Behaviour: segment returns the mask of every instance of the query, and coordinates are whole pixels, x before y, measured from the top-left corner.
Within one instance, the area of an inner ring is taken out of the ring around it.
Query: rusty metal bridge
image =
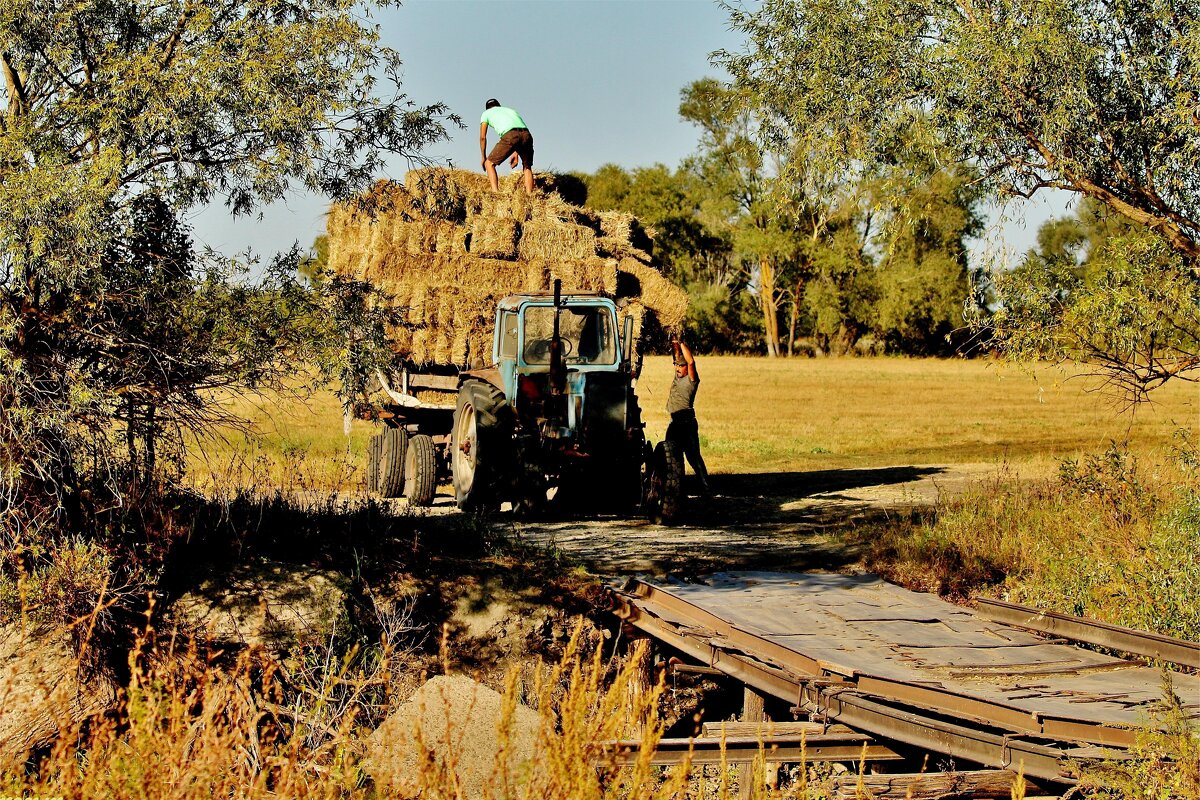
[[[1142,730],[1155,725],[1164,708],[1166,681],[1191,719],[1200,718],[1200,644],[995,601],[981,601],[974,610],[906,590],[875,577],[826,574],[730,573],[712,576],[703,583],[662,583],[636,579],[612,592],[615,613],[635,628],[682,654],[700,670],[716,672],[788,704],[796,716],[835,727],[829,744],[854,748],[868,742],[874,757],[886,760],[893,746],[915,755],[938,755],[1055,782],[1071,782],[1078,774],[1078,763],[1122,756]],[[1134,656],[1127,659],[1079,646],[1082,641]],[[787,761],[782,750],[773,760]]]

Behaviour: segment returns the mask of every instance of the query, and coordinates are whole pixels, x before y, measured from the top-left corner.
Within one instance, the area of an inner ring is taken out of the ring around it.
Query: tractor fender
[[[485,382],[495,387],[503,393],[504,389],[501,373],[498,367],[488,367],[463,371],[459,373],[459,380],[460,386],[464,381],[474,378]]]

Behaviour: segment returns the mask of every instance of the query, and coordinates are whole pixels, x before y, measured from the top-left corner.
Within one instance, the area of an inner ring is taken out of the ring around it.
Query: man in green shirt
[[[481,118],[480,136],[481,164],[487,173],[493,191],[498,191],[497,165],[510,157],[510,167],[515,169],[519,157],[522,164],[524,185],[527,193],[532,194],[534,185],[532,168],[533,160],[533,138],[524,121],[515,110],[502,106],[497,99],[489,99],[485,105],[485,110]],[[499,140],[489,155],[487,151],[487,133],[490,126],[499,135]]]

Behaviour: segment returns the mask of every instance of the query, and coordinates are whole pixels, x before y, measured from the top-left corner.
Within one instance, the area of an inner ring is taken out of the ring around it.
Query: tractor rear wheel
[[[408,445],[408,435],[404,429],[392,427],[388,427],[383,430],[378,471],[378,491],[383,497],[390,498],[399,497],[403,494],[405,457]]]
[[[507,467],[506,461],[511,451],[511,409],[500,390],[484,381],[469,379],[460,385],[452,429],[451,452],[451,463],[456,502],[463,510],[486,510],[499,504],[501,492],[500,481]]]
[[[683,487],[684,465],[682,449],[676,442],[667,440],[658,444],[654,451],[649,473],[646,506],[647,515],[653,523],[671,525],[677,521],[683,506]]]
[[[429,435],[419,434],[409,439],[406,456],[404,474],[404,493],[410,506],[419,507],[426,507],[432,504],[436,488],[436,457],[434,443]]]

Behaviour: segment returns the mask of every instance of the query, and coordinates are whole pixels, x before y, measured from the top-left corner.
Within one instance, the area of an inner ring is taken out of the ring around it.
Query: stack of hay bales
[[[667,330],[681,326],[687,309],[687,294],[664,277],[652,256],[653,239],[631,214],[596,212],[566,201],[572,187],[556,175],[538,175],[538,192],[527,196],[516,175],[503,178],[500,192],[492,192],[484,174],[430,167],[409,172],[403,185],[381,181],[359,199],[332,206],[328,218],[329,268],[338,274],[369,282],[383,292],[400,313],[401,323],[390,334],[397,352],[415,364],[478,366],[490,363],[495,310],[499,300],[514,293],[551,290],[554,279],[561,279],[564,292],[598,293],[616,299],[622,315],[634,317],[636,339],[648,314]]]

